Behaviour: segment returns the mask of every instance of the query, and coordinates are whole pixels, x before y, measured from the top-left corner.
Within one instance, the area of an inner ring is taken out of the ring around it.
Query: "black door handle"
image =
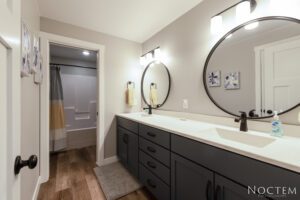
[[[212,196],[213,192],[212,187],[212,183],[209,179],[206,186],[206,200],[212,200]]]
[[[38,162],[38,157],[35,155],[31,155],[33,156],[30,156],[28,160],[23,160],[22,161],[21,156],[17,156],[15,160],[14,171],[15,175],[18,175],[19,174],[21,169],[26,166],[28,166],[29,169],[34,169],[36,166]]]
[[[148,146],[147,149],[149,152],[155,153],[157,151],[152,147]]]

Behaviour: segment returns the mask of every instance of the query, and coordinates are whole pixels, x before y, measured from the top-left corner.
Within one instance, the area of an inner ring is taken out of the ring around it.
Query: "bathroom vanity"
[[[143,113],[119,114],[117,120],[117,153],[120,160],[127,169],[159,200],[192,200],[196,199],[205,200],[244,200],[267,199],[269,194],[274,199],[300,200],[300,161],[299,156],[300,148],[298,139],[286,137],[282,138],[275,138],[263,133],[251,131],[247,132],[240,132],[235,128],[189,120],[184,121],[178,118],[158,115],[147,115]]]

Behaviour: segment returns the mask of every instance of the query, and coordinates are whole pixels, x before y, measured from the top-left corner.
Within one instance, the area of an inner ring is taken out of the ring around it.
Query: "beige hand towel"
[[[151,87],[150,90],[150,103],[152,107],[156,107],[158,104],[158,102],[157,89],[153,87]]]
[[[127,105],[131,107],[135,105],[135,91],[133,87],[128,87],[126,93],[126,101]]]

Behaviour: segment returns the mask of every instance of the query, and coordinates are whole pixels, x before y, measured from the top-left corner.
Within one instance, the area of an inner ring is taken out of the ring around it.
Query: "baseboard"
[[[34,192],[32,199],[33,200],[37,200],[40,188],[41,182],[41,176],[39,176],[38,179]]]
[[[106,158],[104,159],[103,164],[104,165],[112,164],[113,163],[118,161],[118,157],[116,156],[111,156],[113,157]]]

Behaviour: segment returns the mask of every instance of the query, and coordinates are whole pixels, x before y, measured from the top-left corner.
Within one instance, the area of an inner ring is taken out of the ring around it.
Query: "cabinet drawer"
[[[147,187],[147,188],[157,199],[158,200],[170,200],[170,188],[164,183],[159,179],[152,174],[149,170],[142,165],[140,163],[139,167],[140,173],[140,180],[143,185]]]
[[[152,157],[141,151],[139,153],[139,159],[140,163],[144,165],[144,166],[167,184],[169,185],[170,183],[170,169],[165,166],[159,162],[152,158]]]
[[[159,161],[165,165],[169,167],[170,165],[170,151],[162,147],[151,142],[146,140],[147,139],[139,138],[139,148]]]
[[[119,117],[118,116],[117,121],[118,126],[120,126],[137,134],[138,134],[138,123],[134,122],[135,121],[128,120],[124,118]]]
[[[170,133],[160,130],[155,128],[140,124],[139,131],[140,136],[141,136],[151,141],[164,147],[168,149],[170,148]]]

